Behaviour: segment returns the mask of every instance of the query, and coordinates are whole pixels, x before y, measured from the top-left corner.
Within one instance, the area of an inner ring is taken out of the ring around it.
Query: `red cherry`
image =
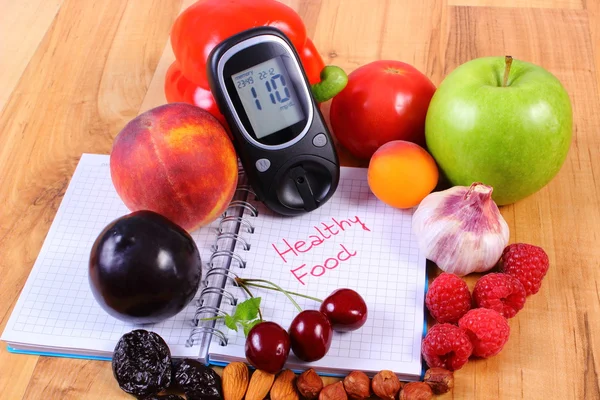
[[[319,311],[315,310],[306,310],[299,313],[292,322],[288,331],[290,336],[292,352],[300,359],[306,361],[315,361],[324,357],[330,347],[333,334],[332,326],[327,317]]]
[[[368,312],[366,303],[362,297],[355,291],[351,289],[344,288],[333,291],[321,304],[320,311],[327,316],[332,325],[333,330],[342,332],[353,331],[358,329],[364,325],[367,319]]]
[[[248,334],[245,345],[245,354],[248,361],[251,365],[258,369],[274,374],[280,371],[283,367],[288,357],[290,349],[290,338],[286,330],[279,325],[273,322],[261,322],[253,327]]]

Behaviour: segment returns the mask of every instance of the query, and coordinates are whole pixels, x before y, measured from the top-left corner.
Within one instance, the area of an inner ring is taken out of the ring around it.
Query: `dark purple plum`
[[[187,231],[163,216],[151,211],[142,210],[128,214],[113,221],[100,233],[92,247],[89,262],[89,282],[95,299],[106,312],[114,317],[124,321],[140,324],[156,323],[171,317],[180,312],[194,298],[199,286],[202,272],[200,255],[197,246]]]

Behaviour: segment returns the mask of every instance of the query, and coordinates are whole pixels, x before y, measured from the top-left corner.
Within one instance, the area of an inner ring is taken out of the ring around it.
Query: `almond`
[[[300,400],[299,394],[296,390],[295,385],[295,381],[296,377],[293,371],[288,369],[281,371],[275,380],[270,391],[270,400]]]
[[[342,381],[338,381],[338,382],[330,384],[324,387],[321,391],[318,398],[320,400],[348,400],[348,398],[343,385]]]
[[[224,400],[241,400],[243,399],[249,384],[249,371],[247,365],[241,362],[234,362],[229,364],[223,369],[222,376],[222,387]]]
[[[250,379],[249,385],[246,393],[245,400],[264,400],[267,396],[272,386],[275,376],[276,375],[260,370],[256,370],[252,375]]]

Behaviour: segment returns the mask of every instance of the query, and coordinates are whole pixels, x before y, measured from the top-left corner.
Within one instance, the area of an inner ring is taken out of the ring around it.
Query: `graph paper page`
[[[119,338],[126,332],[139,328],[155,331],[165,339],[174,356],[199,357],[199,346],[187,347],[186,343],[193,327],[192,321],[195,313],[197,298],[193,301],[179,314],[158,324],[140,326],[122,322],[110,316],[100,308],[92,295],[88,281],[88,260],[93,243],[105,226],[115,219],[129,212],[118,196],[111,181],[109,166],[109,156],[84,154],[76,169],[40,252],[3,334],[2,340],[16,343],[32,350],[45,350],[61,353],[106,356],[110,357]],[[191,234],[198,245],[203,262],[208,260],[215,233],[211,227],[196,231]]]
[[[299,217],[285,218],[274,214],[257,202],[253,202],[260,212],[257,217],[245,215],[255,228],[254,234],[242,232],[240,236],[251,245],[247,251],[238,245],[236,252],[246,261],[246,268],[242,269],[234,262],[230,271],[242,277],[267,279],[289,290],[310,295],[322,299],[338,288],[352,288],[362,295],[368,305],[368,319],[363,327],[351,333],[335,333],[328,354],[320,360],[304,365],[291,352],[288,367],[303,369],[314,367],[325,373],[336,373],[354,369],[376,372],[387,368],[399,374],[419,375],[421,371],[420,345],[424,326],[423,304],[425,288],[425,259],[419,251],[411,230],[412,210],[398,210],[385,205],[370,192],[367,182],[366,169],[343,168],[337,192],[327,203],[317,210]],[[277,322],[286,330],[298,311],[283,294],[253,287],[253,295],[262,297],[262,310],[264,319]],[[217,361],[244,357],[245,339],[241,330],[237,333],[220,324],[219,328],[228,335],[228,346],[223,346],[215,339],[211,345],[210,358]],[[303,309],[318,309],[320,303],[295,297]],[[230,285],[226,288],[242,301],[247,297],[240,288]],[[221,308],[230,314],[234,307],[224,303]]]

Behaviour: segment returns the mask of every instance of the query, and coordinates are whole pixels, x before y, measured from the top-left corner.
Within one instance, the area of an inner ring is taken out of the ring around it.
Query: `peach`
[[[186,103],[170,103],[152,109],[141,114],[129,122],[119,133],[114,141],[110,156],[110,168],[112,181],[117,192],[124,203],[131,211],[150,210],[161,214],[187,230],[192,231],[213,221],[225,211],[234,194],[238,178],[237,157],[232,143],[222,125],[207,111]]]
[[[377,149],[370,160],[368,170],[368,183],[371,190],[378,199],[392,207],[404,209],[416,206],[436,187],[439,177],[438,167],[432,156],[423,148],[415,143],[399,140],[388,142]]]

